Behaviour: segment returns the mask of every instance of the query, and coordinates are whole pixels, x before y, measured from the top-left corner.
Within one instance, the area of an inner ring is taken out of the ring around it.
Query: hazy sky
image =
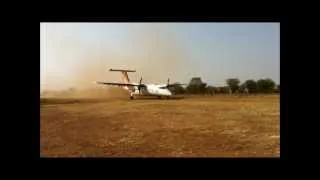
[[[132,81],[137,81],[141,75],[145,82],[160,83],[165,83],[168,77],[174,82],[188,83],[192,77],[197,76],[210,85],[224,86],[227,78],[239,78],[241,82],[248,79],[271,78],[278,84],[280,80],[280,23],[275,23],[41,23],[41,89],[62,89],[76,86],[82,84],[92,84],[92,80],[102,80],[115,82],[119,81],[119,74],[108,72],[109,68],[125,67],[137,70],[137,73],[129,74]]]

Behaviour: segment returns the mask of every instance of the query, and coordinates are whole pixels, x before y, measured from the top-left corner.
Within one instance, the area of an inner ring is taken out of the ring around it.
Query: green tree
[[[240,93],[244,93],[246,88],[246,87],[245,83],[242,83],[239,87],[239,91]]]
[[[221,87],[214,87],[214,93],[216,94],[220,94],[221,93],[220,88]]]
[[[219,87],[219,92],[222,94],[228,94],[229,92],[229,87],[227,86],[222,86],[224,87]]]
[[[279,83],[276,87],[276,92],[279,93],[280,93],[280,85]]]
[[[213,87],[214,94],[219,94],[220,92],[220,91],[219,87]]]
[[[258,90],[257,82],[253,80],[246,80],[244,84],[244,86],[248,89],[249,93],[256,93]]]
[[[200,86],[200,92],[201,94],[205,94],[206,93],[206,89],[207,85],[206,83],[202,83]]]
[[[198,90],[196,85],[188,85],[186,88],[187,93],[190,94],[195,94],[199,91]]]
[[[179,84],[181,83],[174,83],[173,85],[168,88],[172,93],[177,94],[181,94],[185,93],[185,89]]]
[[[268,93],[274,92],[275,87],[275,83],[272,79],[268,78],[266,79],[261,79],[257,81],[257,85],[259,90],[259,92]]]
[[[198,94],[202,93],[202,94],[206,92],[206,88],[207,84],[202,82],[202,81],[200,77],[196,77],[192,78],[187,87],[187,89],[186,87],[188,93],[194,94]]]
[[[206,92],[209,94],[213,95],[215,92],[215,87],[211,86],[209,86],[206,88]]]
[[[240,80],[236,78],[229,78],[231,79],[227,79],[226,82],[229,87],[230,88],[232,92],[234,92],[239,89]]]

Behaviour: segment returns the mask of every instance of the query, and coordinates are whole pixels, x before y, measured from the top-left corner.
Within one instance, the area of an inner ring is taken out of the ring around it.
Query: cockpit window
[[[165,87],[160,87],[160,89],[168,89]]]

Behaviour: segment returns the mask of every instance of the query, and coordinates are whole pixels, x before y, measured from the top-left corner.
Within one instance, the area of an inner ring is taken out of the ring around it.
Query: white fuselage
[[[168,90],[165,86],[167,85],[160,85],[148,84],[146,85],[140,89],[140,93],[137,87],[134,87],[134,88],[130,90],[126,88],[128,90],[133,94],[131,95],[143,95],[160,96],[171,96],[172,94],[169,89]]]
[[[122,75],[121,75],[120,79],[121,83],[107,83],[105,84],[115,85],[119,85],[126,90],[130,92],[132,98],[135,95],[139,95],[156,96],[160,96],[158,97],[165,96],[171,96],[172,94],[168,88],[167,89],[167,84],[141,84],[140,89],[140,92],[138,88],[139,86],[139,84],[137,83],[131,83],[128,75],[127,72],[135,72],[134,70],[130,70],[114,69],[110,69],[110,71],[116,71],[121,72]],[[141,78],[140,83],[141,83],[142,79]],[[126,85],[126,84],[130,84],[131,85]]]

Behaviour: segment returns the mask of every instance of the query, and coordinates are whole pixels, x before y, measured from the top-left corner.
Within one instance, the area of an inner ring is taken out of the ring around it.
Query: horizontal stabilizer
[[[184,84],[176,83],[174,84],[169,84],[162,87],[162,88],[166,88],[165,87],[167,88],[172,87],[179,85],[179,86],[186,85],[188,84]]]
[[[113,71],[126,72],[136,72],[136,70],[132,70],[122,69],[111,69],[108,71]]]

